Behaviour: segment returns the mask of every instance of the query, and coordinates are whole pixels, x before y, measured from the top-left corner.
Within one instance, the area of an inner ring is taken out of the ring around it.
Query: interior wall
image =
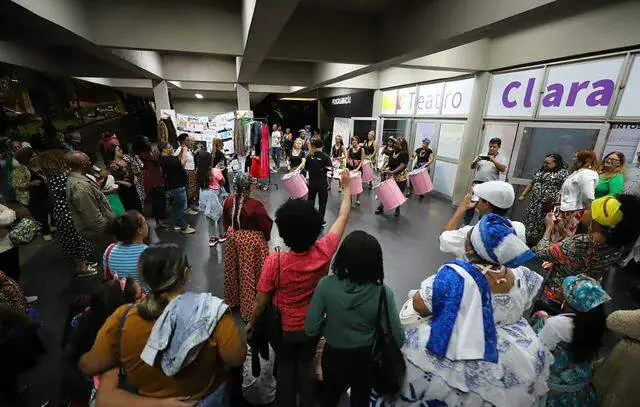
[[[640,29],[638,29],[638,16],[640,16],[640,2],[631,0],[611,4],[607,4],[600,8],[576,14],[554,21],[521,30],[514,33],[493,39],[490,58],[490,69],[497,69],[578,55],[598,52],[625,47],[640,45]]]
[[[463,75],[463,73],[450,71],[435,71],[420,69],[412,69],[408,68],[392,67],[380,71],[378,76],[379,80],[378,87],[380,89],[417,83],[450,78]]]
[[[230,100],[195,100],[173,99],[173,108],[177,113],[190,114],[197,114],[208,115],[228,112],[237,110],[237,102]]]

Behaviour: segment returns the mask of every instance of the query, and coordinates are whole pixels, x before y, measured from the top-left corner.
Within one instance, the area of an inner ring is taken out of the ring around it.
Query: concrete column
[[[250,104],[249,89],[248,84],[243,84],[237,83],[236,86],[237,100],[238,110],[251,110]]]
[[[371,117],[379,117],[381,112],[381,105],[382,91],[378,89],[379,90],[375,90],[373,98],[372,109]]]
[[[477,74],[475,81],[473,96],[462,140],[459,161],[453,193],[453,202],[456,206],[460,203],[468,191],[471,182],[472,172],[470,167],[471,163],[475,157],[478,139],[481,137],[485,102],[488,89],[490,74],[486,72]]]
[[[161,110],[167,110],[171,109],[169,98],[168,86],[166,81],[163,80],[158,82],[154,82],[153,90],[156,110],[156,116],[159,121],[161,114]]]

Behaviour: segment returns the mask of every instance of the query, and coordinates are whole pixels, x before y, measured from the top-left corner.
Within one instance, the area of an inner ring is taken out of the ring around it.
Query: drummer
[[[335,142],[331,149],[331,157],[333,169],[343,169],[345,168],[347,152],[346,148],[344,144],[342,136],[338,134],[335,137]],[[333,179],[333,171],[332,176],[329,182],[328,190],[332,189],[331,188],[331,184]],[[339,185],[339,190],[341,193],[341,185]]]
[[[415,162],[414,169],[426,168],[430,175],[430,167],[432,163],[435,159],[435,155],[429,147],[431,139],[427,137],[422,139],[422,145],[417,149],[415,151],[412,158]],[[411,196],[412,192],[412,186],[408,185],[408,189],[407,197]],[[422,200],[424,197],[424,195],[420,195],[419,199]]]
[[[408,146],[405,137],[400,137],[394,143],[394,149],[385,165],[381,170],[382,174],[388,176],[392,176],[395,180],[401,192],[403,192],[407,185],[408,171],[407,166],[409,162]],[[375,214],[382,214],[384,209],[381,203],[377,209],[376,208]],[[400,207],[398,206],[395,210],[394,216],[397,218],[400,214]]]
[[[376,149],[375,133],[372,129],[368,134],[365,142],[363,146],[365,155],[365,159],[371,162],[372,164],[375,163],[377,150]],[[369,181],[369,187],[372,188],[372,181]]]
[[[380,170],[387,165],[389,159],[395,151],[395,138],[390,136],[386,141],[384,146],[380,152],[380,156],[378,159],[378,167]],[[382,180],[384,180],[386,176],[385,174],[382,174]]]
[[[305,165],[305,155],[302,149],[303,145],[303,141],[300,137],[294,141],[292,150],[287,160],[287,166],[288,172],[299,171],[303,172]]]
[[[331,160],[327,154],[322,151],[323,147],[323,141],[315,138],[310,141],[311,148],[310,152],[306,158],[305,163],[305,168],[308,172],[309,176],[308,189],[308,199],[315,206],[316,195],[318,196],[319,204],[319,211],[323,221],[321,226],[326,227],[326,222],[324,218],[328,196],[327,173],[332,167]]]
[[[361,170],[365,156],[364,148],[360,147],[358,138],[355,136],[351,136],[351,146],[348,150],[347,157],[347,163],[346,165],[348,170],[361,172]],[[360,206],[360,194],[356,195],[355,205]]]

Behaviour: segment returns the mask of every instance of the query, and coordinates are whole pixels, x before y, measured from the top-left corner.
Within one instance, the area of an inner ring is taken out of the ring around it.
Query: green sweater
[[[372,344],[377,324],[377,316],[380,294],[380,287],[372,284],[356,285],[347,279],[340,280],[332,274],[321,279],[317,286],[305,319],[305,331],[307,335],[312,336],[324,335],[327,342],[330,346],[341,349],[345,349],[368,346]],[[395,304],[393,293],[389,287],[385,285],[387,297],[387,311],[390,317],[392,333],[398,345],[402,346],[404,342],[404,333]],[[384,324],[386,328],[386,318],[382,313]]]
[[[600,177],[597,184],[595,188],[595,199],[600,198],[609,195],[614,197],[622,193],[624,184],[624,178],[623,174],[617,174],[608,178]]]

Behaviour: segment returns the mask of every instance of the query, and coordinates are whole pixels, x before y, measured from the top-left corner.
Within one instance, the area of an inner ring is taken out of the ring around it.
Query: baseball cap
[[[475,185],[473,189],[475,194],[495,206],[502,209],[507,209],[511,207],[515,200],[515,195],[513,187],[509,183],[502,181],[490,181]]]
[[[422,139],[422,143],[431,143],[431,139],[428,137],[426,137]]]

